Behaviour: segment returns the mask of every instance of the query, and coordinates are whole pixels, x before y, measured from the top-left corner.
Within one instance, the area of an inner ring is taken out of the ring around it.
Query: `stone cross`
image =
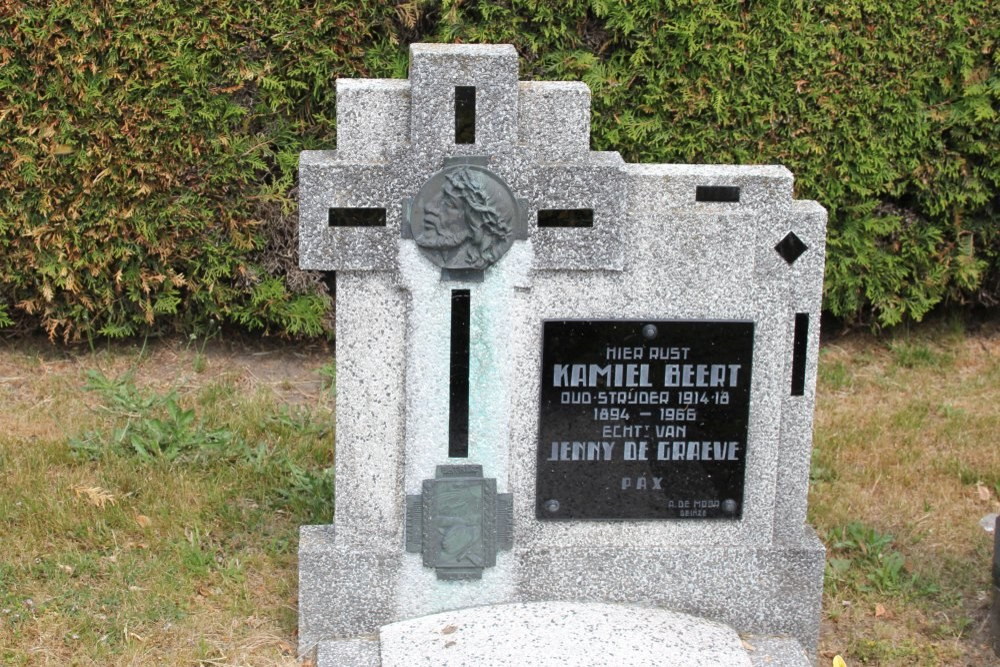
[[[338,381],[341,395],[353,377],[342,352],[353,304],[339,285],[361,277],[383,276],[381,287],[395,292],[396,283],[423,305],[412,322],[413,334],[406,361],[411,367],[380,368],[376,383],[368,374],[358,399],[337,408],[340,425],[355,411],[372,409],[380,400],[371,395],[382,381],[387,396],[408,387],[406,428],[414,443],[404,463],[406,492],[417,494],[422,480],[431,478],[454,436],[446,431],[451,392],[436,391],[450,385],[450,334],[439,314],[451,312],[468,284],[482,283],[469,325],[481,353],[470,359],[468,409],[472,457],[495,457],[487,469],[503,486],[507,466],[496,445],[506,436],[511,386],[503,379],[507,371],[487,351],[507,348],[514,315],[504,291],[530,288],[531,270],[620,271],[623,263],[621,239],[614,229],[624,215],[625,187],[619,154],[589,151],[589,89],[580,82],[517,82],[517,52],[510,46],[420,45],[412,45],[410,80],[337,80],[338,150],[302,152],[300,166],[300,263],[303,268],[338,271]],[[512,192],[518,211],[508,249],[487,278],[481,267],[459,266],[434,277],[430,266],[406,266],[422,248],[413,238],[412,205],[421,203],[421,187],[436,191],[443,168],[466,164],[487,173]],[[371,493],[370,479],[396,484],[399,463],[390,451],[379,465],[364,457],[354,461],[352,432],[338,429],[337,536],[349,533],[363,540],[398,539],[403,523],[389,520],[400,508],[387,497]],[[474,90],[474,139],[460,144],[456,126],[462,95]],[[363,435],[378,433],[389,441],[400,441],[403,435],[371,419]],[[530,223],[532,247],[524,245]],[[404,333],[381,331],[378,338]],[[434,411],[446,419],[426,419]]]
[[[317,646],[347,651],[388,623],[479,605],[549,601],[640,603],[703,616],[747,632],[791,636],[810,653],[816,649],[824,564],[823,546],[805,523],[825,235],[825,211],[814,202],[792,200],[792,175],[781,166],[626,165],[617,153],[589,150],[590,92],[582,82],[518,82],[518,55],[512,46],[412,45],[408,80],[337,80],[338,149],[303,152],[300,159],[300,266],[337,272],[336,518],[332,526],[303,526],[300,543],[300,640],[303,653]],[[571,404],[613,396],[599,387],[652,387],[640,414]],[[607,474],[658,454],[657,473],[606,480]],[[720,496],[705,495],[719,475],[731,481]],[[696,504],[667,505],[685,492]],[[578,484],[554,493],[551,480]],[[655,426],[662,440],[639,440]]]

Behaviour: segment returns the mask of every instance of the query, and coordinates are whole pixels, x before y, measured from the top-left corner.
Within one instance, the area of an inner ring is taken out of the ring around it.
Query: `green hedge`
[[[509,0],[472,2],[246,2],[242,0],[6,3],[0,9],[0,326],[43,329],[63,339],[204,330],[226,324],[293,336],[328,333],[331,302],[321,275],[295,269],[295,176],[298,151],[335,145],[335,77],[403,77],[407,69],[407,45],[414,41],[510,42],[522,53],[522,79],[583,79],[593,90],[593,146],[620,151],[628,161],[783,163],[797,175],[797,197],[817,199],[831,211],[825,304],[836,315],[888,325],[919,317],[944,300],[993,304],[1000,296],[998,212],[1000,185],[1000,78],[997,74],[1000,3],[989,0],[770,2]]]

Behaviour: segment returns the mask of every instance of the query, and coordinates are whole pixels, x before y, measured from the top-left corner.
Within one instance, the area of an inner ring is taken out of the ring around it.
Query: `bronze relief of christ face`
[[[484,269],[499,260],[510,248],[514,239],[514,227],[519,214],[518,203],[508,186],[495,174],[480,165],[451,165],[431,176],[421,188],[413,201],[409,221],[412,236],[424,255],[437,265],[449,269]]]

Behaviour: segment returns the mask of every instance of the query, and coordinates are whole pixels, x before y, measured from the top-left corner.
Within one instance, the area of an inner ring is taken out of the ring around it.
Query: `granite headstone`
[[[627,164],[617,153],[590,151],[590,91],[580,82],[518,81],[518,55],[512,46],[412,45],[408,80],[337,80],[337,150],[303,152],[300,161],[300,266],[337,272],[336,500],[334,525],[302,527],[300,546],[300,651],[377,657],[370,643],[381,627],[429,615],[485,605],[556,603],[645,605],[723,623],[742,633],[791,638],[815,656],[824,566],[824,547],[805,523],[824,256],[826,211],[815,202],[792,199],[793,175],[781,166]]]

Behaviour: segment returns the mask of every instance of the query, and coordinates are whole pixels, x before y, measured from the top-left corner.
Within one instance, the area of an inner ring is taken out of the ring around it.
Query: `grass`
[[[6,536],[0,560],[0,663],[10,665],[205,664],[297,664],[294,658],[297,527],[304,523],[329,522],[332,514],[332,413],[317,372],[304,373],[302,361],[316,369],[331,358],[322,351],[295,361],[293,378],[270,368],[274,377],[262,379],[257,350],[232,355],[215,349],[212,361],[198,368],[197,359],[212,357],[214,352],[161,344],[149,350],[123,349],[105,353],[63,355],[37,346],[23,345],[4,351],[0,374],[8,380],[0,397],[3,413],[14,415],[13,425],[0,434],[0,531]],[[212,375],[214,366],[229,370]]]
[[[820,660],[841,654],[850,665],[983,665],[998,662],[990,650],[986,614],[989,602],[992,537],[978,525],[983,515],[1000,510],[1000,449],[995,442],[1000,429],[1000,337],[995,327],[972,337],[951,321],[929,325],[882,339],[860,334],[827,342],[821,350],[809,518],[828,547]]]
[[[70,353],[29,341],[0,347],[0,411],[6,418],[0,444],[0,665],[295,665],[297,526],[331,520],[332,410],[336,369],[328,349],[173,342]],[[978,525],[982,515],[1000,510],[1000,447],[1000,332],[966,334],[952,324],[922,327],[887,339],[856,334],[827,341],[821,352],[809,519],[829,547],[819,664],[841,654],[849,665],[991,665],[985,623],[992,539]]]

